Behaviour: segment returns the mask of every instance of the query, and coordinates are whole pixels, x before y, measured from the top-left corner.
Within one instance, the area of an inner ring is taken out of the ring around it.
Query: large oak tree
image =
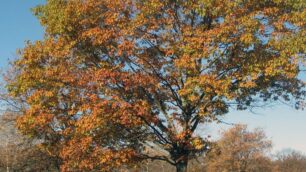
[[[146,0],[47,0],[46,4],[35,8],[34,12],[45,29],[45,36],[43,40],[27,44],[20,52],[20,58],[13,63],[14,76],[8,79],[8,89],[11,95],[26,101],[26,109],[18,121],[19,129],[24,133],[44,140],[46,150],[60,157],[63,161],[62,171],[107,171],[116,166],[148,158],[163,160],[175,166],[179,172],[186,171],[189,159],[207,149],[208,141],[195,134],[200,125],[219,120],[232,107],[242,110],[255,106],[264,101],[277,100],[294,101],[297,108],[301,106],[305,95],[303,91],[304,84],[297,77],[305,60],[305,1],[300,0]],[[152,154],[151,148],[157,150],[159,154]]]

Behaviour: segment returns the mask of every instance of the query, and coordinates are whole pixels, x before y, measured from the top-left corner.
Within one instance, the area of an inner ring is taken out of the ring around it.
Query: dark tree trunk
[[[188,144],[186,144],[178,143],[173,146],[174,148],[170,153],[172,158],[175,163],[176,169],[177,172],[187,172],[187,169],[189,157],[189,153],[190,153],[186,145]],[[189,138],[190,137],[185,137],[185,142],[187,143]],[[181,146],[178,146],[179,145]]]
[[[187,172],[188,160],[183,160],[179,162],[176,164],[176,171],[179,172]]]

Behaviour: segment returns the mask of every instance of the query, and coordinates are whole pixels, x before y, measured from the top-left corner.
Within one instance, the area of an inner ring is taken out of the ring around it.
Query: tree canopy
[[[214,121],[219,121],[221,116],[227,113],[231,107],[241,110],[260,105],[261,102],[279,100],[291,102],[298,108],[302,107],[305,94],[304,90],[305,83],[297,78],[305,60],[305,1],[299,0],[159,0],[47,0],[46,4],[36,7],[33,11],[45,29],[45,35],[43,40],[27,43],[24,49],[20,50],[20,58],[12,64],[14,75],[7,79],[8,83],[7,87],[11,96],[22,98],[26,105],[23,114],[18,120],[18,127],[24,134],[43,139],[46,151],[58,156],[62,159],[62,171],[106,171],[120,165],[149,158],[163,160],[177,167],[177,171],[186,171],[188,159],[206,150],[210,142],[195,133],[199,126]],[[159,154],[151,154],[148,148],[158,150]]]

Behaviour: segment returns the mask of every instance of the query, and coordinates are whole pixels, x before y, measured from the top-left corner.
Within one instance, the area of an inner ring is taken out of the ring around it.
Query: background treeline
[[[272,143],[266,136],[262,129],[249,130],[246,125],[236,125],[231,128],[221,133],[221,137],[216,141],[211,143],[209,150],[205,155],[200,156],[195,159],[190,161],[188,165],[188,171],[193,172],[203,171],[216,172],[275,172],[306,172],[306,156],[299,152],[292,150],[285,150],[274,155],[270,153],[272,147]],[[0,172],[5,172],[14,171],[18,172],[31,171],[60,171],[59,167],[61,163],[59,158],[50,156],[46,151],[42,150],[39,146],[42,141],[30,139],[20,135],[15,127],[16,114],[12,113],[6,113],[0,116]],[[153,171],[164,172],[175,171],[175,167],[168,164],[162,161],[156,160],[154,161],[147,161],[140,164],[130,164],[113,171],[129,171],[133,172],[142,171],[146,172]]]
[[[11,113],[6,113],[0,116],[0,172],[40,172],[59,171],[58,159],[49,155],[39,147],[41,141],[28,138],[24,136],[19,133],[15,126],[16,115]]]

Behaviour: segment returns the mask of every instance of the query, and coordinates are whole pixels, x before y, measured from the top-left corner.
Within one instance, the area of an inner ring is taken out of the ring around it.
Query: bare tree
[[[292,150],[286,151],[284,150],[276,155],[276,159],[275,163],[276,167],[275,171],[278,172],[305,172],[306,170],[306,156],[299,152]]]
[[[31,139],[26,137],[22,136],[15,127],[15,121],[18,115],[15,113],[7,112],[0,115],[0,171],[12,172],[41,171],[59,171],[57,163],[57,159],[47,154],[42,152],[37,146],[39,145],[40,141]]]
[[[266,153],[270,150],[272,146],[270,140],[268,140],[263,130],[259,129],[255,129],[254,131],[249,131],[246,125],[237,125],[227,131],[223,132],[221,139],[217,141],[213,149],[206,158],[208,165],[207,169],[211,172],[220,172],[218,171],[227,172],[265,172],[272,171],[272,164],[270,158],[266,157]]]

